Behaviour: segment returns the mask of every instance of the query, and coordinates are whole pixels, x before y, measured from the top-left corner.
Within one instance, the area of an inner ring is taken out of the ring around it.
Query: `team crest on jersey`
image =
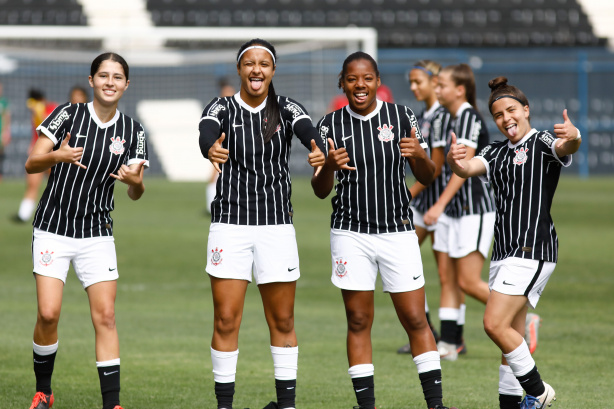
[[[58,129],[64,121],[70,118],[70,116],[66,111],[62,110],[51,122],[48,128],[50,131],[54,131]]]
[[[394,126],[392,125],[391,124],[389,128],[387,124],[383,124],[377,128],[380,132],[378,135],[378,139],[383,142],[388,142],[394,139],[394,135],[392,131],[392,130]]]
[[[281,130],[281,124],[278,124],[275,130],[275,133]],[[264,121],[264,126],[266,126],[267,122],[267,118],[264,118],[263,123]]]
[[[50,252],[47,250],[43,253],[42,251],[41,253],[40,264],[44,266],[48,266],[52,264],[53,262],[53,256],[54,252]]]
[[[342,258],[338,258],[340,259],[335,260],[336,265],[335,270],[335,274],[339,277],[344,277],[348,272],[346,265],[347,265],[347,260],[345,263]]]
[[[223,249],[219,249],[219,251],[217,247],[216,248],[211,250],[212,254],[211,259],[211,263],[215,266],[219,265],[222,261],[223,260],[221,254],[223,251]]]
[[[120,155],[124,153],[125,150],[124,145],[126,141],[119,136],[114,137],[111,137],[111,145],[109,146],[110,152],[116,155]]]
[[[513,160],[514,165],[522,165],[526,162],[528,158],[527,153],[529,149],[527,148],[520,148],[515,150],[516,155]]]

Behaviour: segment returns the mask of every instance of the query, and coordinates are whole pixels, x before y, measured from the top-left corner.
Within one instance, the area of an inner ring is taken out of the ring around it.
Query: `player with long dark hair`
[[[33,356],[37,390],[30,409],[47,409],[53,405],[54,397],[50,386],[58,344],[58,324],[60,316],[63,289],[71,263],[88,296],[95,335],[96,359],[104,409],[119,409],[120,375],[119,341],[115,320],[115,301],[117,289],[118,267],[113,235],[113,221],[110,214],[114,207],[113,192],[117,180],[128,185],[127,196],[136,201],[144,194],[143,169],[149,164],[144,130],[140,124],[117,110],[118,103],[129,84],[129,66],[122,57],[114,53],[104,53],[95,58],[91,65],[89,84],[93,88],[94,100],[88,103],[66,104],[58,106],[37,128],[39,136],[25,165],[28,174],[44,172],[51,169],[48,183],[35,213],[32,247],[33,270],[36,281],[38,312],[33,339]]]
[[[208,260],[206,270],[210,277],[214,311],[214,326],[211,344],[211,355],[218,408],[232,409],[238,353],[238,337],[247,287],[253,275],[260,291],[270,335],[270,347],[273,360],[277,400],[268,404],[267,408],[295,408],[298,345],[294,327],[294,305],[296,285],[300,272],[295,232],[292,224],[293,210],[290,200],[291,184],[288,165],[292,136],[296,135],[304,146],[311,151],[308,156],[309,165],[318,168],[325,162],[324,145],[304,108],[297,102],[289,98],[276,95],[272,80],[275,73],[277,56],[274,48],[268,41],[253,39],[242,45],[237,54],[237,71],[241,81],[240,92],[230,97],[213,99],[204,110],[200,123],[200,145],[203,156],[209,159],[220,174],[216,184],[216,195],[211,207],[211,224],[208,241]]]
[[[383,290],[389,293],[400,321],[407,333],[428,408],[443,408],[440,359],[435,340],[426,320],[425,307],[424,278],[418,241],[413,224],[413,217],[410,205],[411,196],[405,182],[405,169],[408,162],[417,180],[426,186],[432,182],[436,167],[425,151],[426,144],[421,134],[416,117],[410,109],[404,106],[382,102],[376,98],[376,91],[381,82],[377,64],[371,56],[363,52],[356,52],[347,57],[339,77],[339,84],[349,100],[349,105],[325,116],[318,124],[320,134],[329,144],[328,158],[320,173],[312,178],[312,185],[317,196],[325,199],[333,188],[335,176],[338,182],[335,187],[336,195],[332,201],[331,231],[332,281],[341,291],[347,316],[347,349],[349,369],[359,409],[375,409],[374,378],[371,341],[371,330],[374,317],[374,291],[378,269],[382,278]]]
[[[481,271],[491,245],[495,215],[492,194],[487,184],[476,178],[460,178],[446,165],[445,171],[448,181],[445,188],[435,203],[424,216],[425,224],[437,224],[433,248],[449,257],[448,279],[449,287],[442,287],[442,291],[446,290],[449,307],[440,309],[441,329],[441,339],[438,346],[442,359],[456,360],[464,345],[462,334],[464,319],[464,308],[462,295],[457,288],[485,304],[489,293],[488,284],[481,279]],[[440,72],[436,92],[440,103],[449,111],[451,118],[446,137],[453,131],[459,136],[459,140],[467,146],[469,157],[473,155],[488,143],[488,132],[481,116],[476,108],[476,91],[474,75],[470,67],[464,63],[446,67]],[[448,138],[447,145],[448,150],[451,142]]]
[[[474,158],[469,159],[465,145],[458,143],[454,134],[447,158],[454,173],[464,178],[479,176],[490,182],[494,189],[496,205],[495,238],[489,274],[490,295],[487,301],[483,328],[503,353],[499,384],[500,404],[501,409],[516,408],[527,409],[550,406],[555,397],[553,387],[543,382],[523,336],[528,307],[535,308],[556,265],[558,254],[558,239],[550,213],[552,202],[562,168],[571,165],[571,155],[577,151],[581,143],[581,134],[567,117],[567,109],[563,113],[564,123],[554,125],[554,135],[548,131],[538,131],[530,126],[530,111],[528,99],[520,89],[507,83],[507,77],[497,77],[489,82],[490,89],[489,108],[497,127],[507,140],[486,145]],[[522,399],[523,388],[527,395]]]

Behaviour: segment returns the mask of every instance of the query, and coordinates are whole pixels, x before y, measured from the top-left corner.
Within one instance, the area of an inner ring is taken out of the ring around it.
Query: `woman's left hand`
[[[420,141],[416,138],[415,134],[416,132],[415,128],[412,128],[410,137],[401,138],[399,143],[402,157],[411,158],[422,159],[426,157],[426,153],[424,149],[420,145]]]

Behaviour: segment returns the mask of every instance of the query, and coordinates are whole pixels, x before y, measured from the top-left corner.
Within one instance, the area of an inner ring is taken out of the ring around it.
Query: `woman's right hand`
[[[83,147],[77,147],[73,148],[69,146],[69,141],[71,137],[69,132],[63,140],[59,149],[57,150],[56,155],[58,162],[62,162],[75,164],[83,169],[87,169],[87,167],[80,163],[83,153]]]
[[[222,143],[225,139],[225,133],[223,133],[210,148],[208,154],[208,158],[211,162],[218,173],[222,173],[219,164],[227,162],[228,158],[229,150],[222,148]]]
[[[341,169],[350,170],[356,170],[356,167],[351,167],[347,165],[350,161],[349,155],[344,147],[337,149],[335,149],[334,143],[332,139],[328,137],[329,148],[327,161],[327,165],[333,170],[336,171]]]

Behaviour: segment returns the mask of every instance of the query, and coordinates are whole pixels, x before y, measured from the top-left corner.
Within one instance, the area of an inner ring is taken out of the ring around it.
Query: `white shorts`
[[[374,291],[378,269],[381,276],[384,291],[394,293],[412,291],[423,287],[425,283],[420,249],[415,231],[410,231],[394,233],[374,234],[358,233],[344,230],[332,229],[330,235],[332,266],[332,276],[331,280],[336,287],[347,290],[362,291]]]
[[[217,223],[212,223],[209,230],[206,272],[212,276],[220,278],[252,281],[252,270],[256,284],[264,284],[274,282],[290,282],[298,280],[300,276],[299,259],[294,227],[290,224],[258,226],[251,226]]]
[[[489,276],[489,288],[500,293],[508,295],[525,295],[528,299],[528,303],[531,307],[535,308],[548,281],[556,266],[556,263],[538,260],[510,257],[503,260],[491,262]]]
[[[424,214],[415,209],[413,206],[410,206],[411,209],[413,214],[413,221],[415,226],[418,226],[428,231],[429,232],[434,232],[436,229],[437,223],[436,223],[432,225],[426,225],[424,221]]]
[[[66,283],[68,270],[71,263],[82,286],[86,288],[99,282],[118,280],[118,273],[116,253],[113,236],[106,236],[87,238],[73,238],[59,235],[35,228],[34,229],[32,247],[33,272],[40,275],[59,279]]]
[[[448,253],[449,257],[454,258],[462,258],[475,251],[479,251],[487,259],[494,234],[494,228],[496,212],[483,213],[485,214],[463,216],[459,218],[452,218],[443,214],[439,217],[436,229],[434,235],[433,249],[440,252]]]

